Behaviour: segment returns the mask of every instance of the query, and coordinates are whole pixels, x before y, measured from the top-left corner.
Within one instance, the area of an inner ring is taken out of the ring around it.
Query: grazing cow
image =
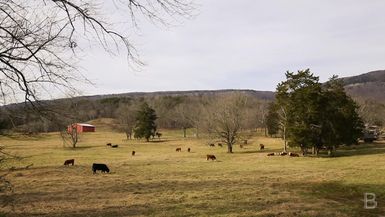
[[[132,152],[132,156],[135,156],[135,153],[137,152],[133,151]]]
[[[112,144],[111,143],[107,143],[106,146],[111,146]]]
[[[74,165],[74,159],[68,159],[70,160],[65,160],[64,165],[66,166],[69,165],[67,166],[71,165],[69,164]]]
[[[245,146],[248,142],[248,140],[243,140],[243,144],[245,144]]]
[[[287,155],[287,153],[285,152],[281,152],[280,155],[283,156]]]
[[[189,148],[186,150],[189,152],[192,150]]]
[[[160,137],[162,136],[162,133],[156,132],[156,135],[160,141]]]
[[[117,143],[116,145],[111,145],[112,148],[118,148],[118,147]]]
[[[260,150],[264,150],[264,148],[265,148],[263,144],[260,144]]]
[[[268,153],[267,156],[274,156],[276,154],[274,153]]]
[[[181,148],[176,148],[176,152],[181,152]]]
[[[110,171],[106,164],[93,163],[92,168],[93,173],[97,173],[95,172],[99,170],[104,173],[109,173]]]
[[[243,148],[243,146],[244,145],[240,144],[240,148]]]
[[[216,159],[215,155],[209,155],[208,153],[207,158],[207,160],[216,160]]]
[[[215,144],[212,143],[208,145],[211,147],[215,147]]]
[[[299,157],[299,154],[290,152],[289,153],[288,155],[292,157]]]
[[[218,143],[218,145],[219,147],[223,147],[222,143]]]

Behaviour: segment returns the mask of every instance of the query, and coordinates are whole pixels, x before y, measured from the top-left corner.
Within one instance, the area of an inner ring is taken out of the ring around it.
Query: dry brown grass
[[[337,158],[311,157],[292,158],[288,157],[267,157],[266,153],[281,151],[281,140],[262,137],[253,137],[243,149],[236,146],[233,154],[227,154],[225,147],[208,147],[204,139],[182,138],[178,131],[163,131],[164,138],[160,141],[148,143],[136,140],[124,141],[125,135],[108,131],[100,131],[95,133],[82,134],[78,149],[64,148],[58,134],[46,134],[35,138],[23,137],[0,137],[0,143],[6,146],[8,151],[26,157],[21,162],[8,162],[8,165],[19,167],[33,163],[33,167],[29,169],[11,171],[7,176],[14,186],[14,192],[0,195],[2,205],[0,212],[7,216],[237,216],[372,216],[385,215],[385,144],[363,145],[357,147],[340,150]],[[379,208],[372,210],[363,210],[363,196],[365,192],[377,193]],[[93,174],[91,168],[92,162],[105,163],[110,167],[111,174]],[[75,158],[75,166],[63,167],[64,160]],[[206,154],[215,154],[217,161],[206,161]],[[119,144],[117,150],[105,146],[107,142]],[[259,151],[259,143],[265,144],[266,151]],[[175,147],[182,147],[182,152],[176,152]],[[132,150],[136,150],[136,156],[131,156]],[[191,153],[186,152],[188,147],[192,149]],[[3,173],[9,171],[5,168],[1,169]]]

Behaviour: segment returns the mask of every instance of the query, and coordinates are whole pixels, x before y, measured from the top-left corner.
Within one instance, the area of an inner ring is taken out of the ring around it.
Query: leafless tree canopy
[[[0,0],[0,81],[1,105],[21,100],[32,102],[38,99],[42,92],[48,93],[54,88],[65,90],[72,89],[74,81],[86,80],[76,69],[76,63],[79,59],[78,55],[86,45],[94,45],[95,41],[107,51],[116,54],[123,47],[129,61],[140,64],[135,50],[127,36],[127,31],[122,30],[121,26],[115,25],[115,22],[126,22],[137,26],[137,19],[145,17],[154,22],[165,24],[171,19],[181,16],[185,17],[191,14],[193,7],[190,0],[28,0]],[[122,16],[106,14],[112,5],[114,11],[119,11]],[[111,17],[118,19],[114,21]]]
[[[244,111],[248,104],[247,97],[242,95],[236,94],[235,95],[231,95],[226,98],[220,103],[211,108],[212,111],[210,119],[210,127],[214,132],[217,137],[223,142],[227,144],[229,154],[232,153],[233,146],[239,138],[240,131],[242,127],[245,123],[245,115]]]

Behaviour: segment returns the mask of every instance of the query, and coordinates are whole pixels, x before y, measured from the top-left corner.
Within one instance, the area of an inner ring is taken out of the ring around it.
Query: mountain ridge
[[[376,70],[378,71],[373,71],[355,76],[341,78],[344,83],[346,92],[356,100],[370,100],[382,103],[385,103],[385,70]]]

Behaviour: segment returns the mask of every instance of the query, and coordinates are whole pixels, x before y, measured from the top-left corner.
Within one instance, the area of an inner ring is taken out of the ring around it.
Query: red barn
[[[71,125],[70,125],[67,127],[67,131],[70,132],[72,131],[72,129],[76,128],[76,129],[78,133],[87,132],[95,132],[95,126],[90,124],[80,123],[75,123]]]

